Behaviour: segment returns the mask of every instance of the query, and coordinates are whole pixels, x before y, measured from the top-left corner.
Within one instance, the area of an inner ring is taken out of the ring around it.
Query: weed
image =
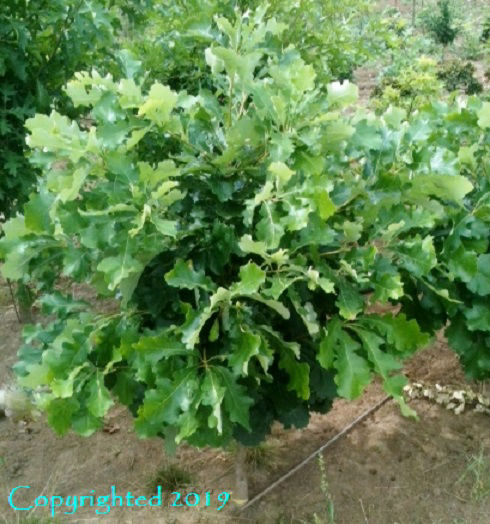
[[[175,491],[191,484],[192,480],[191,474],[186,470],[174,464],[170,464],[159,469],[148,483],[148,489],[151,493],[155,493],[160,485],[164,491]]]
[[[275,463],[275,455],[273,449],[271,445],[267,443],[263,443],[257,446],[247,449],[246,459],[247,465],[249,465],[251,469],[255,470],[260,469],[270,469],[274,467]]]
[[[468,464],[463,473],[457,481],[457,484],[461,484],[465,480],[471,483],[470,492],[470,499],[474,502],[480,502],[487,498],[490,494],[490,458],[486,456],[482,446],[478,454],[470,456],[468,460]]]
[[[325,500],[325,506],[328,524],[334,524],[335,513],[334,512],[334,505],[332,496],[329,487],[323,455],[319,453],[318,458],[318,464],[320,471],[320,488]],[[314,524],[320,524],[322,521],[316,513],[313,516],[314,520]]]

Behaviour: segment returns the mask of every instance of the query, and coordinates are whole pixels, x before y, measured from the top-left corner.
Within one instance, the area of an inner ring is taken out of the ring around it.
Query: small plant
[[[462,36],[461,50],[460,51],[462,58],[466,60],[479,60],[485,52],[481,44],[480,37],[471,29],[464,32]]]
[[[482,42],[489,42],[490,40],[490,16],[487,16],[484,23],[481,36],[480,39]]]
[[[318,464],[320,472],[320,488],[324,497],[327,519],[328,524],[334,524],[334,518],[335,516],[333,499],[330,491],[327,477],[324,459],[322,454],[318,454]],[[313,516],[315,524],[319,524],[322,522],[316,513]]]
[[[373,104],[376,110],[383,111],[392,105],[404,108],[410,114],[415,110],[428,103],[432,98],[441,95],[442,85],[437,76],[436,62],[430,58],[422,56],[412,64],[397,71],[395,70],[383,77],[380,83],[375,89],[373,93],[375,99]]]
[[[452,9],[451,9],[449,0],[438,0],[438,11],[433,14],[429,14],[425,19],[425,26],[435,41],[446,47],[453,43],[458,33],[458,29],[454,25],[454,14]]]
[[[251,448],[247,448],[246,461],[247,465],[249,465],[252,470],[267,469],[273,469],[275,462],[275,455],[273,449],[271,445],[267,443],[262,443],[257,446]]]
[[[487,498],[490,494],[490,458],[485,453],[483,447],[481,447],[478,454],[470,456],[467,467],[457,482],[457,484],[461,484],[465,479],[471,482],[470,493],[470,497],[473,502],[480,502]]]
[[[464,63],[460,61],[452,61],[442,67],[437,74],[438,78],[443,81],[447,90],[451,92],[462,88],[466,94],[470,95],[480,93],[483,91],[483,87],[479,81],[474,77],[475,69],[471,63]]]
[[[188,471],[174,464],[170,464],[159,469],[148,484],[148,490],[152,493],[156,492],[159,486],[168,492],[174,491],[187,486],[191,484],[192,478]]]

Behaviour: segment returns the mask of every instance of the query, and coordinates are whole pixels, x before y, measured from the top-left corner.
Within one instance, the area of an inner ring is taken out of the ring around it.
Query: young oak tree
[[[252,446],[264,439],[275,419],[287,427],[305,427],[311,411],[327,412],[336,396],[353,399],[378,375],[405,415],[415,415],[403,399],[404,376],[400,373],[401,361],[429,341],[429,334],[451,322],[451,339],[469,373],[480,379],[490,374],[488,310],[484,298],[490,294],[488,267],[488,181],[490,105],[473,98],[466,107],[437,103],[406,121],[406,111],[391,107],[380,118],[361,110],[347,114],[343,110],[357,100],[357,88],[349,82],[315,86],[315,71],[292,45],[283,49],[282,36],[287,27],[259,11],[229,19],[216,17],[221,39],[204,51],[214,87],[192,96],[156,82],[145,93],[133,77],[118,80],[93,72],[78,73],[65,87],[74,104],[89,109],[94,123],[87,131],[62,114],[37,115],[27,122],[32,163],[44,172],[23,213],[7,222],[0,248],[3,275],[12,279],[28,274],[41,291],[40,305],[54,320],[26,328],[15,369],[21,385],[36,392],[37,404],[59,435],[72,430],[86,437],[102,427],[104,416],[116,400],[129,407],[135,418],[135,430],[140,437],[162,436],[169,448],[185,441],[194,446],[224,446],[233,440]],[[114,297],[118,306],[116,313],[97,313],[92,306],[54,290],[59,274],[90,285],[103,297]],[[368,308],[373,303],[401,304],[400,314],[374,314]]]

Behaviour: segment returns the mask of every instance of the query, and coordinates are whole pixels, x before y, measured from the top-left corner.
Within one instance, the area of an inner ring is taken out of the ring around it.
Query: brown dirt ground
[[[419,421],[403,418],[394,402],[386,404],[323,453],[330,496],[334,506],[336,523],[413,524],[459,523],[482,524],[489,522],[490,508],[490,478],[483,478],[480,485],[467,472],[473,458],[481,451],[489,465],[490,461],[490,418],[473,412],[456,415],[426,401],[411,401],[419,416]],[[213,495],[233,489],[233,453],[208,449],[198,450],[183,446],[174,458],[166,456],[160,439],[138,440],[132,431],[131,418],[122,407],[115,407],[108,416],[107,426],[112,432],[101,432],[88,438],[71,435],[60,439],[41,421],[18,425],[7,419],[0,419],[0,515],[6,523],[23,522],[47,522],[48,513],[42,507],[33,512],[14,512],[7,503],[8,494],[16,486],[30,486],[32,490],[20,492],[15,501],[29,503],[38,493],[48,496],[88,495],[93,488],[98,495],[104,495],[114,484],[118,493],[149,495],[148,484],[160,468],[169,464],[176,464],[190,473],[193,485],[182,490],[186,493],[211,491]],[[241,515],[234,515],[227,507],[218,514],[214,508],[169,508],[170,498],[165,499],[166,505],[159,508],[113,508],[106,517],[97,517],[91,507],[79,508],[73,516],[57,515],[55,522],[87,522],[132,523],[142,519],[149,523],[191,523],[236,522],[264,524],[328,522],[318,463],[315,459]],[[328,415],[313,415],[307,429],[286,431],[277,424],[256,464],[250,467],[250,496],[255,495],[331,438],[360,414],[384,397],[381,387],[375,383],[355,402],[337,401]],[[440,337],[429,348],[415,356],[405,367],[410,380],[455,385],[467,385],[455,356]],[[3,342],[0,366],[0,385],[11,380],[10,366],[15,362],[15,354],[20,338],[17,320],[4,290],[0,308],[0,338]]]

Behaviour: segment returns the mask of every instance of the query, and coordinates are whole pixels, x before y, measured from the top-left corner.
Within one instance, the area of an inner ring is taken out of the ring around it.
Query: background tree
[[[0,3],[0,213],[2,221],[18,212],[34,188],[38,171],[25,158],[25,120],[37,112],[47,112],[53,107],[58,107],[72,115],[76,114],[70,100],[65,97],[61,89],[77,70],[88,67],[96,67],[101,71],[116,70],[128,58],[124,53],[119,56],[119,66],[114,52],[116,35],[121,30],[121,18],[135,19],[145,5],[137,1],[120,3],[107,0],[49,0],[6,0]],[[22,319],[29,320],[32,297],[28,289],[20,283],[17,294]]]

